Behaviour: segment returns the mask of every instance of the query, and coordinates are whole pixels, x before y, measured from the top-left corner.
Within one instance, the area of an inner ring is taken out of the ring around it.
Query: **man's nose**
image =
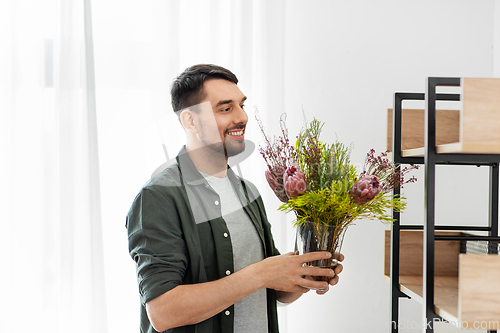
[[[244,123],[246,124],[248,120],[248,116],[242,106],[237,106],[236,111],[235,123]]]

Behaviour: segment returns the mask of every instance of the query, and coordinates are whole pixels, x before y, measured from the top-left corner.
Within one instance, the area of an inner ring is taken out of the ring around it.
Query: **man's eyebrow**
[[[234,102],[234,100],[230,99],[226,99],[228,100],[222,100],[217,103],[216,107],[226,104],[229,104]],[[246,101],[247,98],[248,97],[244,96],[241,101],[242,102]]]
[[[231,99],[227,99],[229,100],[221,100],[217,103],[216,107],[226,104],[229,104],[235,102]]]

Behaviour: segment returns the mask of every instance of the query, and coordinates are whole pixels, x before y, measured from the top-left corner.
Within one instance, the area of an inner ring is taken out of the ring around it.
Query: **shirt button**
[[[226,239],[228,237],[228,233],[225,232],[223,235]]]
[[[217,207],[219,205],[219,201],[216,200],[214,203]]]
[[[230,311],[228,310],[226,310],[225,313],[226,316],[229,316],[230,315]]]
[[[230,275],[231,274],[230,270],[227,270],[226,273],[226,275]]]

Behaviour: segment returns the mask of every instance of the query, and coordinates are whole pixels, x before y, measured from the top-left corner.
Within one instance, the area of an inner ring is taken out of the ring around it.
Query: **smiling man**
[[[187,69],[174,81],[171,92],[173,109],[178,115],[186,134],[186,144],[177,155],[176,162],[160,173],[145,185],[135,199],[127,216],[129,251],[136,264],[141,304],[141,332],[266,333],[278,333],[277,302],[291,303],[310,289],[322,289],[328,286],[325,282],[312,281],[305,276],[332,276],[341,272],[342,266],[332,269],[313,267],[303,267],[303,263],[328,257],[330,253],[320,252],[298,255],[290,253],[281,256],[275,246],[261,197],[253,184],[237,176],[227,165],[227,159],[242,152],[245,146],[244,135],[248,120],[244,107],[246,97],[237,86],[238,80],[229,70],[213,65],[196,65]],[[336,275],[329,284],[334,285],[339,281]]]

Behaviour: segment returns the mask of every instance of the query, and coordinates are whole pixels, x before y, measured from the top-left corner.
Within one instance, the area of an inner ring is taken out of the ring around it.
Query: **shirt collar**
[[[188,154],[185,146],[183,146],[179,152],[176,158],[178,164],[183,178],[186,183],[190,185],[203,185],[208,184],[206,180],[200,173],[192,161]],[[240,191],[241,191],[241,182],[240,180],[228,165],[227,167],[227,175],[232,184],[237,184]]]

